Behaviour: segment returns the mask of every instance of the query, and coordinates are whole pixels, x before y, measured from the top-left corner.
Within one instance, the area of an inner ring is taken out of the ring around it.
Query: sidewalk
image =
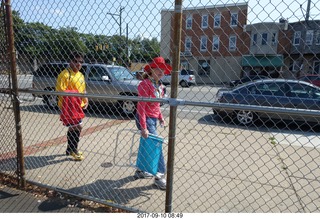
[[[319,186],[312,177],[320,177],[320,171],[313,166],[320,161],[315,148],[306,147],[302,149],[308,156],[297,156],[296,150],[302,151],[300,145],[296,141],[296,145],[280,143],[275,147],[283,149],[278,154],[269,140],[276,133],[264,132],[255,129],[227,126],[208,121],[204,122],[185,118],[178,121],[176,138],[173,193],[174,212],[219,212],[319,212]],[[73,194],[85,197],[89,196],[110,203],[148,212],[164,212],[166,192],[158,189],[153,185],[153,179],[141,179],[135,180],[133,176],[135,169],[130,164],[130,160],[134,163],[137,155],[138,137],[134,143],[134,148],[130,151],[133,137],[130,132],[121,134],[117,143],[117,134],[122,130],[136,130],[134,120],[120,120],[113,118],[97,117],[87,117],[82,135],[80,148],[84,153],[85,159],[78,163],[65,155],[66,143],[65,130],[58,122],[58,115],[46,112],[42,114],[34,110],[28,111],[26,107],[22,114],[24,139],[26,179],[41,184],[47,185],[53,188],[60,188]],[[79,208],[69,209],[65,202],[55,202],[47,200],[42,200],[38,203],[37,197],[30,197],[20,191],[12,191],[0,187],[2,194],[0,201],[0,212],[7,212],[16,205],[24,211],[29,210],[24,208],[31,208],[33,212],[42,212],[49,209],[43,207],[49,202],[53,202],[56,207],[50,210],[81,212]],[[14,171],[16,167],[16,161],[12,159],[5,159],[1,171]],[[312,175],[302,178],[303,171],[307,167],[313,170]],[[159,129],[159,135],[168,137],[168,129]],[[165,157],[168,152],[168,148],[165,144],[164,151]],[[12,203],[5,207],[1,201]],[[288,165],[287,169],[282,168],[283,163]],[[23,204],[11,204],[15,201]],[[288,175],[289,170],[294,174]],[[300,185],[309,185],[304,188]]]
[[[51,197],[46,197],[33,193],[20,190],[0,184],[0,214],[3,213],[80,213],[91,212],[84,208],[80,204],[80,206],[76,203],[72,201],[53,196]]]

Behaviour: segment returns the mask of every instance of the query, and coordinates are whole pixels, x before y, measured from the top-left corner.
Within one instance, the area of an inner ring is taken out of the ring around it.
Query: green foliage
[[[13,11],[15,46],[19,54],[22,54],[31,61],[34,59],[40,59],[46,61],[66,61],[68,53],[71,51],[82,51],[86,56],[87,61],[108,63],[115,59],[118,64],[124,64],[130,61],[139,61],[144,62],[152,60],[152,58],[160,55],[160,44],[156,38],[150,40],[144,38],[126,39],[126,37],[117,35],[112,36],[98,35],[79,33],[75,27],[65,27],[58,29],[53,28],[42,23],[25,23],[20,17],[19,12]]]

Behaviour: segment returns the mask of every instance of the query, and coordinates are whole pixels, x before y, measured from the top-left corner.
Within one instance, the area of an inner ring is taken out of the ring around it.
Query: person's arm
[[[84,109],[87,109],[89,102],[88,103],[88,99],[89,98],[86,97],[82,98],[83,107],[82,105],[83,110]],[[84,80],[83,89],[82,93],[84,94],[88,93],[86,91],[86,85],[84,75],[83,78],[83,82]]]
[[[146,102],[140,101],[137,105],[137,113],[139,117],[139,121],[141,129],[141,135],[145,138],[147,138],[149,133],[147,129],[146,120],[146,112],[145,114],[146,106]],[[149,90],[148,85],[145,81],[144,81],[140,83],[138,87],[138,96],[144,97],[148,97],[149,96],[149,92],[147,91]]]
[[[65,70],[61,72],[58,76],[55,89],[58,92],[64,92],[67,88],[67,81],[65,77],[65,71],[67,70]],[[58,105],[60,109],[62,106],[63,97],[62,96],[58,96]]]
[[[68,81],[66,80],[65,71],[67,70],[65,70],[61,72],[58,76],[56,84],[56,91],[59,92],[64,92],[67,88],[67,83]]]

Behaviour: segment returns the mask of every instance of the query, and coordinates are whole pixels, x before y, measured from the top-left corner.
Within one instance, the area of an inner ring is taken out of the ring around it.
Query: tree
[[[38,59],[45,61],[66,61],[70,51],[76,50],[84,53],[89,62],[102,62],[107,63],[111,61],[115,58],[117,64],[123,65],[128,63],[132,60],[137,61],[151,61],[153,57],[160,55],[160,44],[156,38],[149,39],[145,38],[127,39],[123,36],[116,35],[112,36],[98,35],[79,33],[75,27],[63,27],[59,29],[55,29],[42,23],[25,23],[20,17],[19,13],[13,10],[15,45],[18,52],[31,60]],[[131,48],[131,54],[128,58],[128,48]]]

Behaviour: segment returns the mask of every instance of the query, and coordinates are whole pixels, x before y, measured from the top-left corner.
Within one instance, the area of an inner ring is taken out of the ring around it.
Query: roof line
[[[248,2],[242,2],[242,3],[226,4],[220,4],[208,6],[192,7],[183,8],[183,11],[195,10],[206,9],[223,8],[231,7],[242,6],[248,6]],[[163,9],[160,11],[174,11],[174,9]]]

